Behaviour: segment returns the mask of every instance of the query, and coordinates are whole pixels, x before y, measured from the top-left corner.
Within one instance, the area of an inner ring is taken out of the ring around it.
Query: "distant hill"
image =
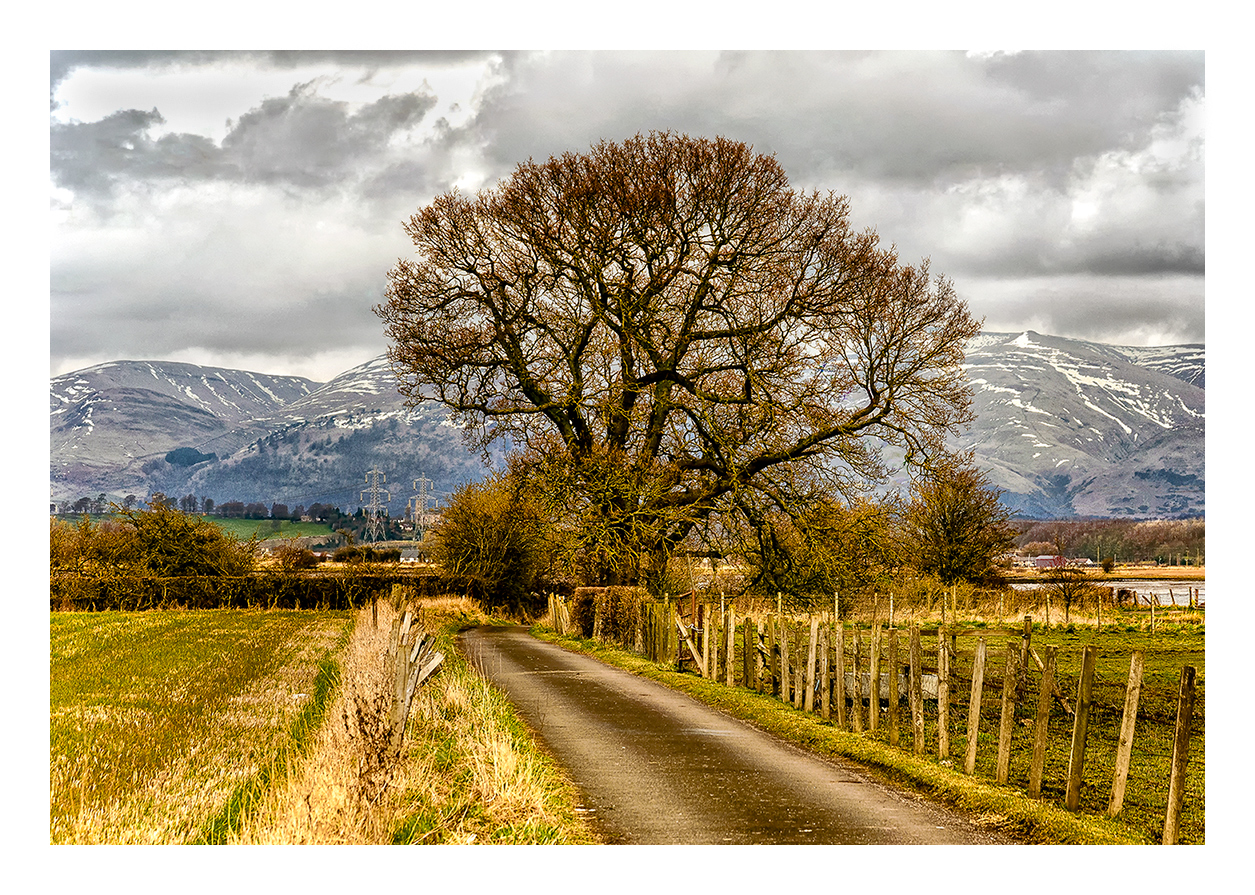
[[[1169,348],[1129,348],[1026,333],[983,333],[968,346],[966,372],[974,390],[975,424],[955,446],[972,450],[993,483],[1007,492],[1003,501],[1023,514],[1040,518],[1079,515],[1176,517],[1205,513],[1204,464],[1205,421],[1204,354],[1202,346],[1176,346]]]
[[[104,493],[113,499],[162,491],[175,498],[189,493],[222,501],[298,504],[331,503],[351,512],[362,504],[368,469],[384,472],[390,513],[401,516],[420,476],[433,480],[435,492],[447,494],[461,482],[483,477],[482,458],[467,449],[443,407],[430,403],[408,410],[382,355],[325,383],[178,363],[118,361],[53,378],[50,383],[51,479],[56,502]],[[1201,345],[1138,349],[1026,333],[983,333],[969,344],[966,371],[972,383],[977,422],[952,446],[971,450],[1012,509],[1033,517],[1098,516],[1169,517],[1204,513],[1205,352]]]

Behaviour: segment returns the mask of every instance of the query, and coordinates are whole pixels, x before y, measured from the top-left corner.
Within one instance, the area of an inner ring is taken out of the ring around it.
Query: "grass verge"
[[[593,838],[576,811],[577,793],[560,768],[540,751],[504,696],[475,673],[458,651],[455,639],[460,628],[487,621],[471,601],[440,598],[420,601],[416,626],[436,635],[445,663],[416,695],[399,759],[386,749],[392,680],[387,653],[396,612],[384,602],[356,613],[353,635],[343,654],[340,684],[308,756],[286,768],[260,806],[227,840],[235,843],[402,844],[548,844],[593,842]]]
[[[1084,813],[1076,813],[1028,798],[1013,788],[1000,786],[964,775],[933,760],[895,749],[862,735],[842,731],[817,715],[803,713],[773,698],[742,688],[731,688],[692,674],[672,671],[625,651],[580,638],[562,637],[537,626],[533,634],[686,693],[707,704],[778,737],[823,756],[834,756],[854,760],[882,780],[904,787],[963,811],[981,826],[1027,843],[1090,844],[1146,843],[1150,841],[1140,830],[1119,821]]]

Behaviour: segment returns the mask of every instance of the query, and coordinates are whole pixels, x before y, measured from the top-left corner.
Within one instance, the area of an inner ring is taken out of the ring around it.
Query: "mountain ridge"
[[[368,501],[367,471],[378,468],[384,475],[390,514],[403,515],[415,479],[428,478],[439,495],[484,475],[481,455],[466,448],[445,407],[431,402],[407,408],[383,354],[324,382],[174,362],[115,361],[50,378],[50,472],[54,504],[103,493],[114,500],[161,491],[175,498],[190,493],[215,500],[309,505],[317,501],[351,509]],[[969,342],[965,370],[972,385],[976,421],[950,446],[969,451],[1012,510],[1038,518],[1083,515],[1149,517],[1201,516],[1205,509],[1205,350],[1202,344],[1138,348],[1054,337],[1030,331],[980,334]]]

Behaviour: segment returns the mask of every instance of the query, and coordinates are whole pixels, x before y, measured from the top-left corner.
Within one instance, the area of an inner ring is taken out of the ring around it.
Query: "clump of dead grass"
[[[453,640],[459,627],[484,620],[475,603],[461,597],[442,597],[417,601],[419,627],[438,634],[438,646],[446,657],[444,665],[416,694],[400,757],[388,749],[393,680],[389,644],[398,610],[384,601],[357,612],[354,632],[342,658],[341,687],[306,760],[275,787],[265,803],[232,841],[243,843],[340,844],[405,843],[548,843],[592,841],[575,808],[575,790],[553,763],[539,751],[503,696],[483,680],[461,657]]]

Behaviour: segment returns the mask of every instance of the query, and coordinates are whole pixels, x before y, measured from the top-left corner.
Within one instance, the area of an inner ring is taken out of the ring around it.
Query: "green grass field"
[[[295,522],[283,520],[230,519],[215,517],[211,517],[211,521],[224,531],[235,536],[241,540],[246,540],[255,534],[261,540],[276,538],[303,537],[314,537],[332,534],[331,528],[325,523],[303,522]]]
[[[295,522],[286,520],[222,518],[215,516],[205,517],[225,532],[232,534],[243,541],[256,534],[260,540],[275,538],[302,537],[315,537],[333,534],[331,527],[327,523],[305,522]],[[97,515],[92,513],[89,517],[94,525],[115,518],[109,514]],[[59,518],[71,525],[76,524],[81,516],[64,516]]]
[[[1205,841],[1205,667],[1204,634],[1200,631],[1179,629],[1157,632],[1077,627],[1034,632],[1033,649],[1044,658],[1047,645],[1057,647],[1056,680],[1069,705],[1075,706],[1084,648],[1091,643],[1098,648],[1079,810],[1100,816],[1108,809],[1132,652],[1141,650],[1145,660],[1130,767],[1120,820],[1142,832],[1149,841],[1158,841],[1163,831],[1181,668],[1185,664],[1196,667],[1196,695],[1179,842],[1200,844]],[[991,780],[995,777],[1007,637],[987,640],[987,657],[978,742],[977,775]],[[1016,704],[1007,787],[1028,791],[1039,676],[1035,663],[1028,676],[1028,686]],[[1043,774],[1042,799],[1064,805],[1073,719],[1053,700]],[[976,639],[970,636],[959,639],[958,660],[952,671],[960,678],[951,691],[950,730],[951,758],[961,768],[967,740],[971,669]],[[935,755],[937,737],[935,703],[929,704],[926,744]],[[935,654],[925,666],[935,669]],[[1018,656],[1019,639],[1013,641]]]
[[[213,611],[118,613],[52,613],[50,617],[50,839],[52,843],[180,843],[218,836],[225,819],[249,797],[316,723],[335,678],[334,660],[351,624],[349,613],[298,611]]]

